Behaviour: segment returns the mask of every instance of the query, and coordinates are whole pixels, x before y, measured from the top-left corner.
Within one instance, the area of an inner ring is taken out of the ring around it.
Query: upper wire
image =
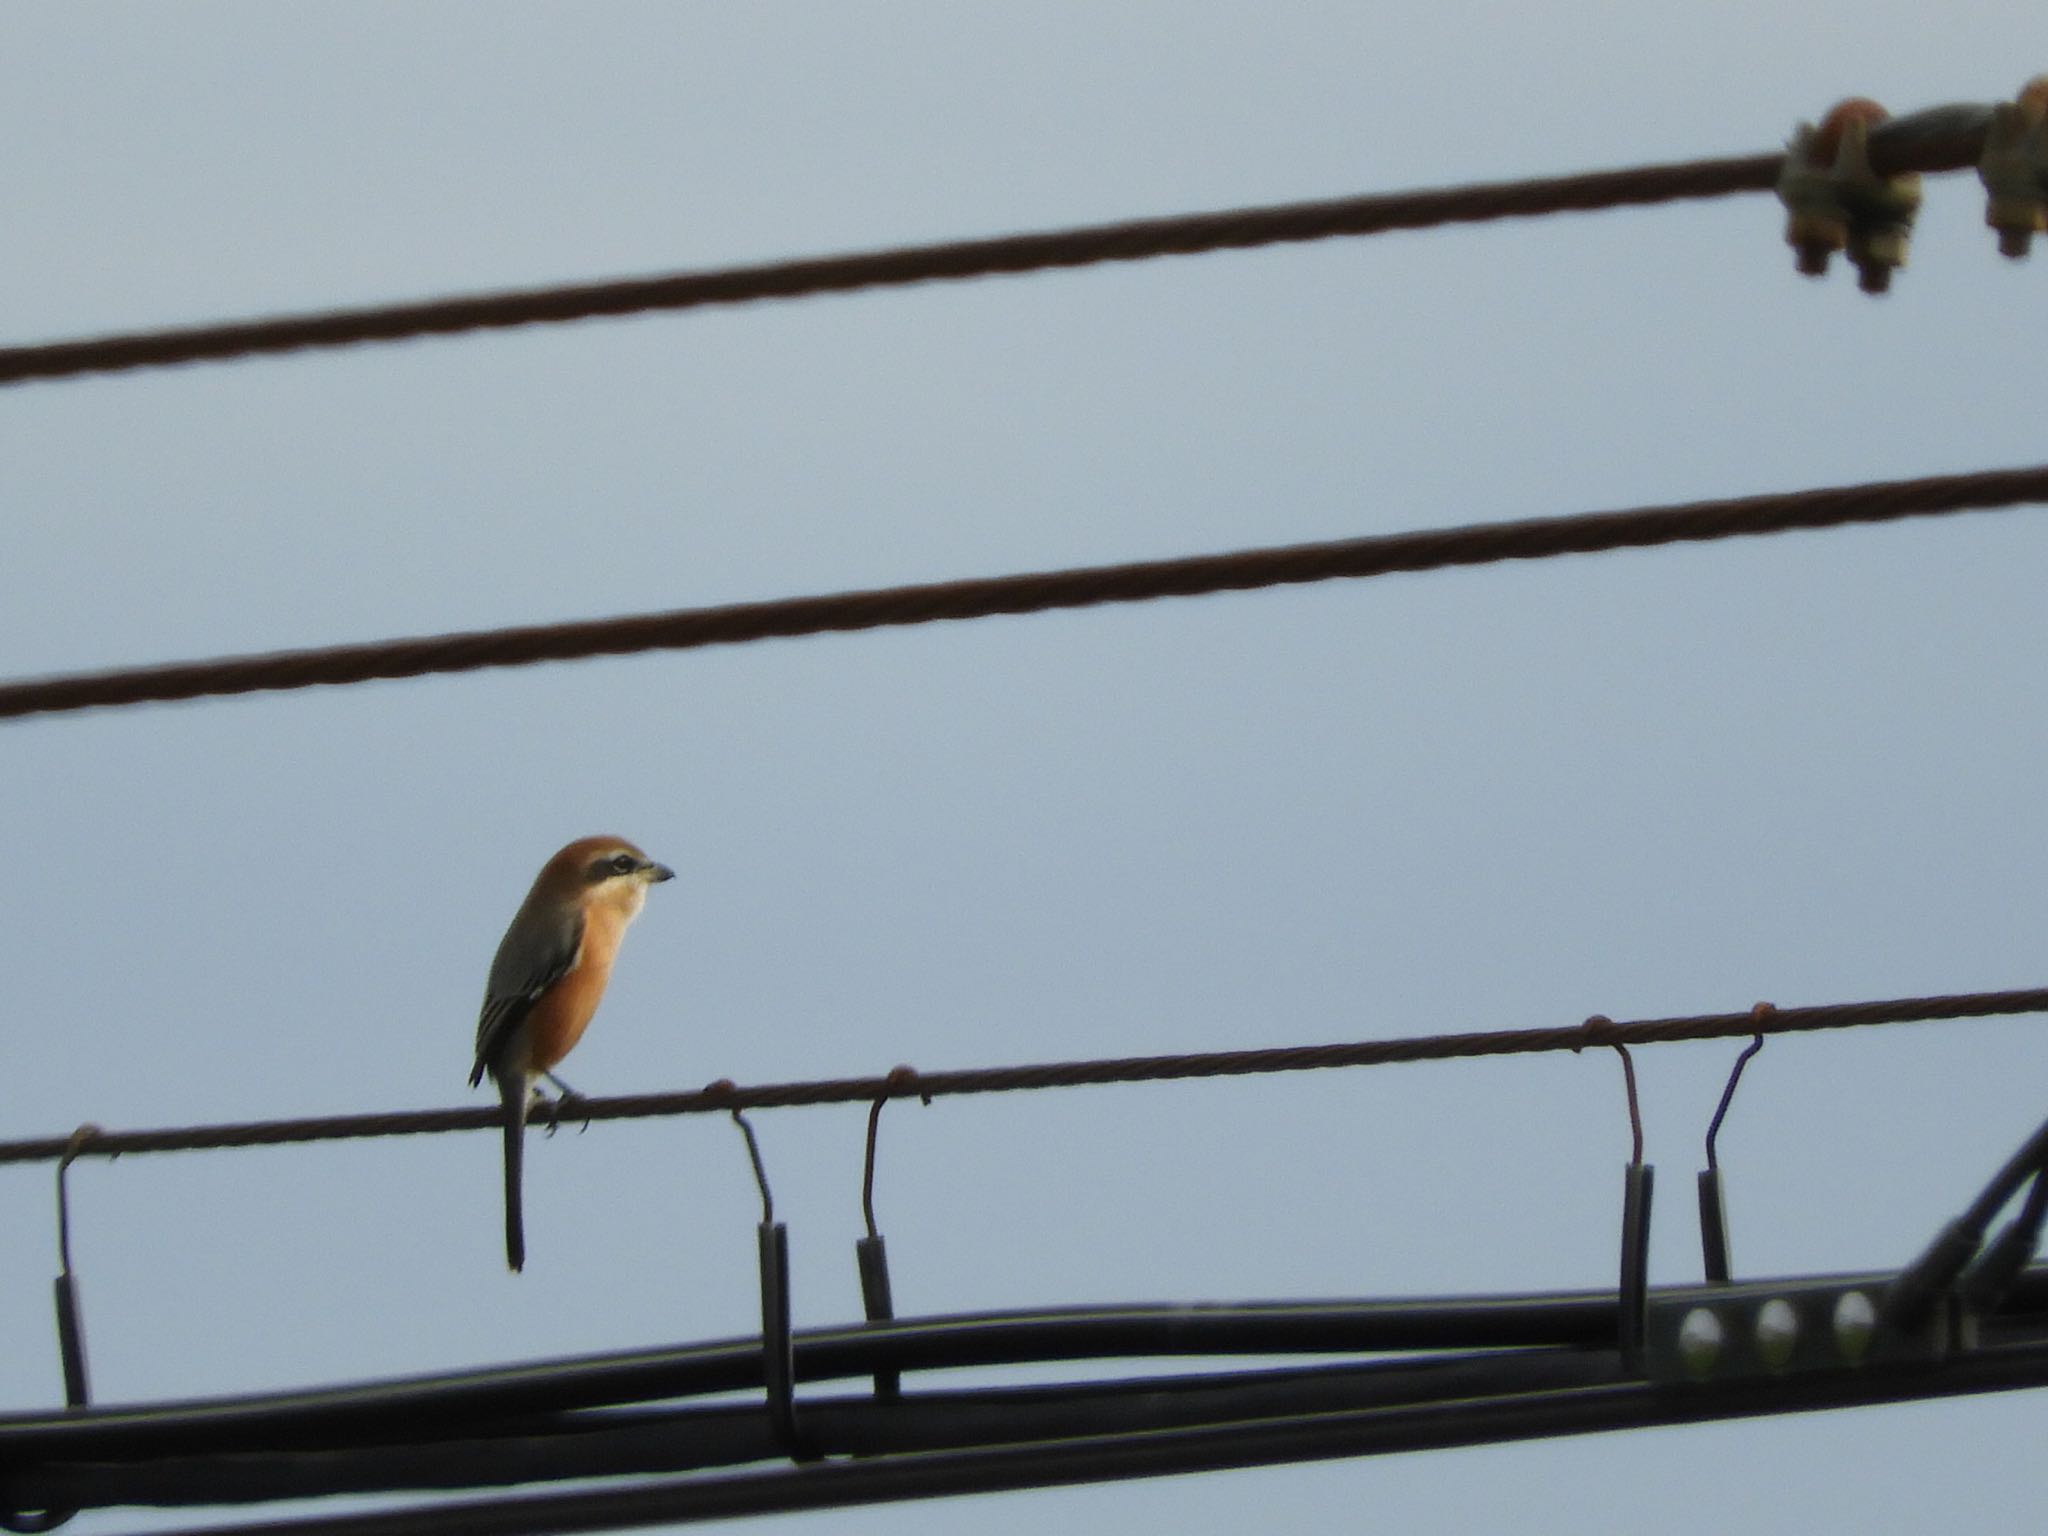
[[[418,337],[983,277],[1509,218],[1599,210],[1771,190],[1784,156],[1775,152],[1586,173],[1224,210],[692,272],[572,284],[0,348],[0,384]],[[1960,103],[1895,119],[1870,134],[1870,159],[1878,173],[1955,171],[1977,163],[1994,109]]]
[[[2048,500],[2048,464],[2030,467],[1829,487],[1700,502],[1422,530],[1307,544],[577,621],[392,640],[0,683],[0,718],[449,673],[565,660],[1066,609],[1638,547],[1994,509]]]

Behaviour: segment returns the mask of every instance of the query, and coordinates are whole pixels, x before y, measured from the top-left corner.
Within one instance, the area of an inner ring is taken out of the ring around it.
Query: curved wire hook
[[[1640,1365],[1647,1345],[1647,1266],[1654,1170],[1644,1163],[1644,1135],[1637,1080],[1632,1058],[1624,1042],[1617,1037],[1612,1020],[1603,1015],[1592,1015],[1582,1025],[1588,1043],[1610,1045],[1617,1051],[1622,1063],[1632,1141],[1630,1161],[1624,1171],[1624,1196],[1619,1277],[1617,1297],[1618,1341],[1623,1362],[1633,1368]]]
[[[62,1273],[68,1276],[72,1271],[70,1239],[70,1211],[68,1187],[68,1174],[72,1165],[85,1151],[89,1142],[102,1133],[98,1125],[87,1123],[79,1126],[73,1133],[56,1169],[56,1188],[60,1266]]]
[[[1705,1144],[1706,1165],[1709,1171],[1718,1172],[1717,1140],[1745,1067],[1764,1047],[1765,1035],[1760,1028],[1754,1035],[1750,1044],[1740,1053],[1733,1066],[1706,1135]],[[1770,1003],[1758,1003],[1752,1010],[1752,1016],[1760,1025],[1775,1008]]]
[[[1625,1043],[1611,1037],[1615,1028],[1613,1021],[1605,1015],[1596,1014],[1587,1018],[1581,1027],[1588,1044],[1611,1046],[1619,1055],[1623,1066],[1627,1106],[1631,1128],[1632,1146],[1630,1167],[1639,1168],[1643,1164],[1644,1136],[1636,1076],[1631,1055]],[[1582,1047],[1572,1046],[1574,1054]]]
[[[796,1461],[818,1459],[799,1423],[794,1395],[794,1366],[786,1226],[774,1220],[773,1198],[756,1134],[741,1108],[733,1105],[728,1112],[743,1135],[762,1204],[762,1219],[756,1234],[762,1317],[762,1361],[764,1394],[769,1421],[779,1445]],[[730,1103],[738,1091],[730,1079],[721,1079],[706,1087],[707,1096]]]
[[[1636,1076],[1631,1056],[1625,1044],[1614,1041],[1613,1046],[1620,1056],[1624,1072],[1627,1103],[1632,1135],[1631,1167],[1642,1167],[1644,1154],[1644,1136]]]
[[[740,1106],[733,1105],[729,1110],[732,1120],[744,1136],[752,1171],[762,1203],[762,1226],[768,1226],[774,1223],[772,1192],[755,1132]],[[732,1079],[720,1079],[709,1083],[703,1091],[704,1097],[716,1104],[721,1102],[730,1105],[739,1090]]]
[[[58,1340],[68,1406],[77,1408],[90,1402],[82,1325],[71,1258],[68,1177],[70,1168],[101,1128],[88,1122],[75,1129],[56,1168],[57,1235],[61,1271],[55,1282]],[[0,1508],[0,1528],[21,1536],[41,1536],[62,1526],[76,1516],[77,1510],[59,1509],[32,1511]]]
[[[744,1135],[753,1173],[762,1203],[762,1225],[772,1225],[774,1221],[773,1197],[755,1132],[741,1110],[735,1109],[730,1112],[734,1122]]]
[[[928,1106],[931,1098],[919,1090],[917,1070],[907,1065],[898,1065],[889,1072],[885,1080],[886,1091],[872,1102],[867,1125],[861,1201],[867,1237],[871,1242],[879,1240],[878,1226],[873,1203],[879,1120],[883,1108],[891,1097],[917,1092]]]
[[[873,1200],[879,1120],[882,1111],[887,1101],[886,1097],[878,1097],[872,1104],[868,1118],[866,1134],[864,1168],[861,1192],[861,1203],[867,1238],[871,1241],[879,1241],[879,1235]]]

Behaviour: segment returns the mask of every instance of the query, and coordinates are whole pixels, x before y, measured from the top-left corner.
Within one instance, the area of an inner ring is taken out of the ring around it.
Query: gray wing
[[[517,916],[501,942],[490,971],[476,1035],[476,1059],[469,1081],[476,1087],[540,996],[575,965],[583,938],[583,914],[576,908],[556,920],[538,919],[524,910]]]

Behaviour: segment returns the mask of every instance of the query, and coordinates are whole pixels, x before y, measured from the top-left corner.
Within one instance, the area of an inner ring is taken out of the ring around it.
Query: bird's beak
[[[670,880],[676,876],[674,870],[667,866],[656,862],[650,862],[642,869],[649,883],[658,883]]]

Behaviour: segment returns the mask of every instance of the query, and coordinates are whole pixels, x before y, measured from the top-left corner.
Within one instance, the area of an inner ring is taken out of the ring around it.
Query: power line
[[[1992,1017],[2048,1011],[2048,988],[1777,1008],[1765,1004],[1740,1012],[1617,1023],[1598,1016],[1578,1026],[1413,1037],[1345,1043],[1090,1060],[922,1073],[905,1067],[880,1076],[740,1087],[723,1082],[700,1090],[576,1099],[566,1114],[572,1121],[638,1119],[755,1108],[874,1102],[880,1100],[1266,1074],[1787,1033],[1900,1023]],[[149,1152],[231,1148],[493,1129],[502,1127],[501,1111],[493,1108],[409,1111],[137,1131],[111,1132],[0,1142],[0,1165]]]
[[[1584,553],[1993,509],[2048,500],[2048,465],[1613,511],[1492,523],[1176,558],[383,641],[0,683],[0,718],[451,673],[558,661],[1010,615]]]
[[[494,1510],[508,1531],[624,1527],[654,1494],[672,1519],[1075,1481],[1085,1464],[1107,1477],[1294,1460],[1930,1397],[2048,1384],[2048,1319],[2039,1306],[2048,1271],[2025,1275],[2012,1304],[1975,1318],[1971,1342],[1945,1348],[1907,1336],[1847,1369],[1826,1349],[1777,1372],[1740,1365],[1674,1386],[1668,1362],[1646,1375],[1618,1356],[1614,1292],[1374,1301],[1063,1309],[949,1316],[802,1331],[793,1346],[805,1382],[897,1371],[1173,1356],[1374,1355],[1339,1363],[914,1392],[898,1398],[805,1396],[794,1405],[816,1449],[840,1460],[739,1475],[639,1482],[585,1504],[577,1494],[438,1510]],[[7,1496],[35,1506],[194,1505],[710,1471],[791,1458],[763,1402],[728,1397],[765,1388],[763,1342],[746,1339],[240,1398],[85,1409],[0,1418]],[[1846,1294],[1881,1295],[1892,1276],[1875,1274],[1659,1288],[1650,1298],[1665,1327],[1695,1308],[1737,1318],[1792,1295],[1812,1317]],[[434,1530],[436,1512],[395,1510],[292,1530]],[[891,1467],[889,1476],[837,1483],[824,1470]],[[1170,1443],[1195,1456],[1156,1461],[1145,1453]],[[1622,1411],[1586,1419],[1588,1398]],[[1084,1462],[1060,1456],[1085,1443]],[[1003,1471],[1034,1468],[1015,1483]]]
[[[1942,1366],[1878,1365],[1792,1381],[1685,1388],[1626,1381],[1532,1390],[1468,1400],[1343,1409],[1236,1423],[1209,1423],[961,1449],[846,1457],[809,1466],[711,1476],[671,1476],[581,1490],[443,1502],[403,1508],[188,1529],[184,1536],[515,1536],[620,1530],[966,1494],[1010,1491],[1455,1447],[2033,1388],[2048,1385],[2048,1347],[2032,1344],[1969,1352]]]
[[[0,348],[0,384],[417,337],[973,278],[1501,219],[1609,209],[1771,190],[1785,157],[1773,152],[1551,177],[1243,208],[685,273],[557,286]],[[1878,173],[1955,171],[1976,164],[1993,111],[1987,105],[1959,104],[1897,118],[1871,133],[1871,161]]]

